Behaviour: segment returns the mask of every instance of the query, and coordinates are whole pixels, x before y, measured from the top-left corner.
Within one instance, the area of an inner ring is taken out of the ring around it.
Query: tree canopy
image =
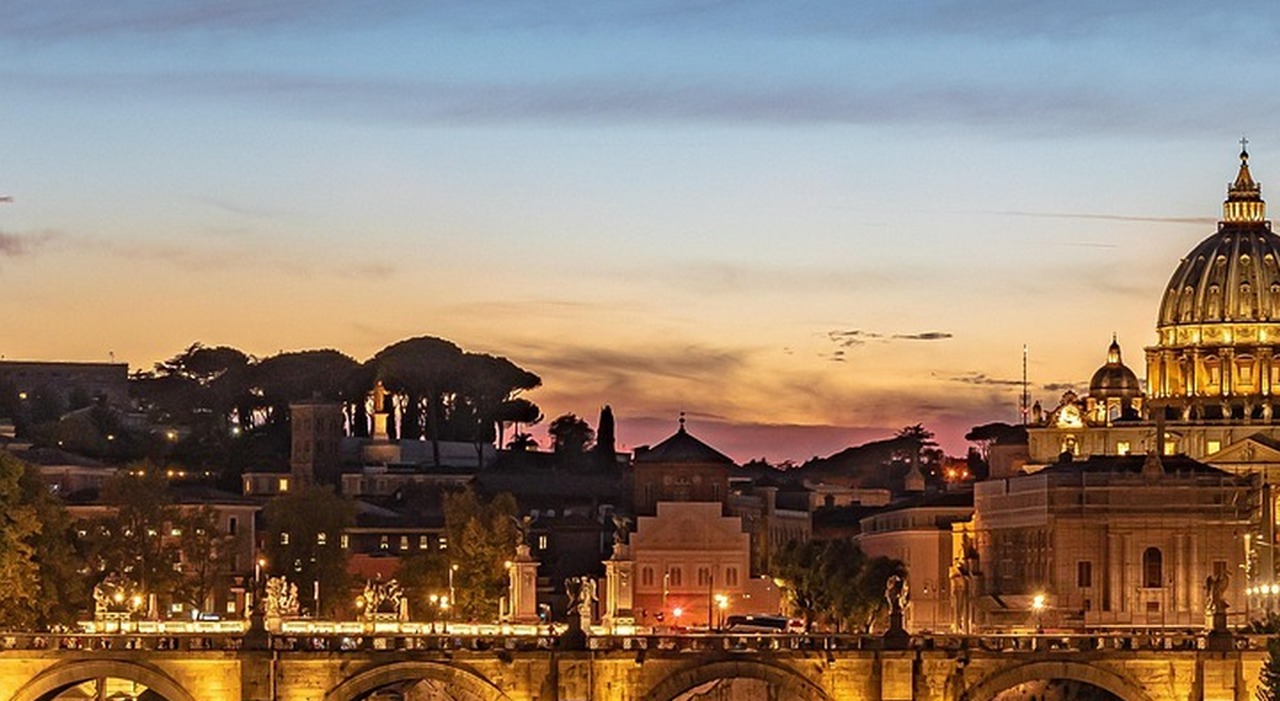
[[[870,631],[887,612],[888,605],[884,595],[886,581],[893,575],[905,576],[905,568],[900,561],[882,557],[870,557],[850,541],[841,539],[827,540],[791,541],[778,552],[773,561],[773,575],[781,581],[794,613],[805,620],[806,630],[815,624],[829,625],[837,631]]]

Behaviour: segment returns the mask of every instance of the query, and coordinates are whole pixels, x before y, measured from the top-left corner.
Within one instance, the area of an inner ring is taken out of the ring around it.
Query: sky
[[[222,0],[217,2],[17,0],[0,9],[0,194],[14,197],[0,206],[0,354],[9,359],[120,360],[142,370],[195,342],[234,346],[260,357],[290,350],[336,348],[362,361],[398,339],[428,334],[509,358],[544,378],[531,395],[549,418],[571,411],[594,423],[603,403],[614,407],[622,448],[661,441],[686,411],[689,430],[736,459],[806,460],[923,422],[950,452],[963,454],[967,428],[990,421],[1017,421],[1025,343],[1032,398],[1052,406],[1065,388],[1085,389],[1114,332],[1140,377],[1161,291],[1181,256],[1212,231],[1245,134],[1256,179],[1280,189],[1280,9],[1270,3],[988,0],[903,2],[654,0],[650,2]]]

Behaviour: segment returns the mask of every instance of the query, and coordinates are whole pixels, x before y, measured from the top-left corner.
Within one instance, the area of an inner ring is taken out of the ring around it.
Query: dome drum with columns
[[[1028,432],[1030,463],[1055,462],[1063,451],[1078,456],[1151,451],[1182,452],[1198,460],[1257,434],[1280,443],[1280,403],[1273,398],[1273,388],[1280,392],[1280,237],[1272,232],[1259,184],[1252,179],[1247,151],[1241,150],[1238,175],[1230,185],[1218,228],[1180,261],[1163,294],[1156,321],[1157,343],[1145,349],[1146,385],[1121,361],[1120,348],[1114,336],[1104,365],[1095,372],[1085,398],[1068,393],[1053,411],[1037,412]]]

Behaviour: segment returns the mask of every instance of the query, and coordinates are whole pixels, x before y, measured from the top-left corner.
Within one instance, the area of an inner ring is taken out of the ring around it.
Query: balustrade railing
[[[559,636],[544,629],[517,633],[499,630],[479,632],[475,626],[449,632],[352,630],[340,632],[272,634],[267,640],[270,650],[303,652],[466,651],[523,652],[558,649]],[[966,635],[936,634],[913,636],[908,649],[962,653],[1109,653],[1165,651],[1193,651],[1207,649],[1207,636],[1204,632],[1115,631],[1092,633],[1037,633]],[[597,634],[587,637],[587,650],[601,652],[668,653],[672,652],[753,654],[786,651],[851,651],[883,649],[883,639],[877,635],[815,633],[801,634],[712,632],[641,633],[622,635]],[[132,631],[107,633],[56,632],[46,633],[0,633],[0,651],[147,651],[153,652],[234,651],[243,648],[242,632],[161,633]],[[1242,650],[1265,650],[1267,635],[1234,635],[1234,648]]]

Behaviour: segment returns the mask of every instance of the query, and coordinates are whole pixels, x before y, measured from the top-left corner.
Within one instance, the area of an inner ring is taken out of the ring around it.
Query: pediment
[[[1270,463],[1280,463],[1280,450],[1275,447],[1268,441],[1254,436],[1250,436],[1225,446],[1217,452],[1206,456],[1203,461],[1214,465],[1229,464]]]

